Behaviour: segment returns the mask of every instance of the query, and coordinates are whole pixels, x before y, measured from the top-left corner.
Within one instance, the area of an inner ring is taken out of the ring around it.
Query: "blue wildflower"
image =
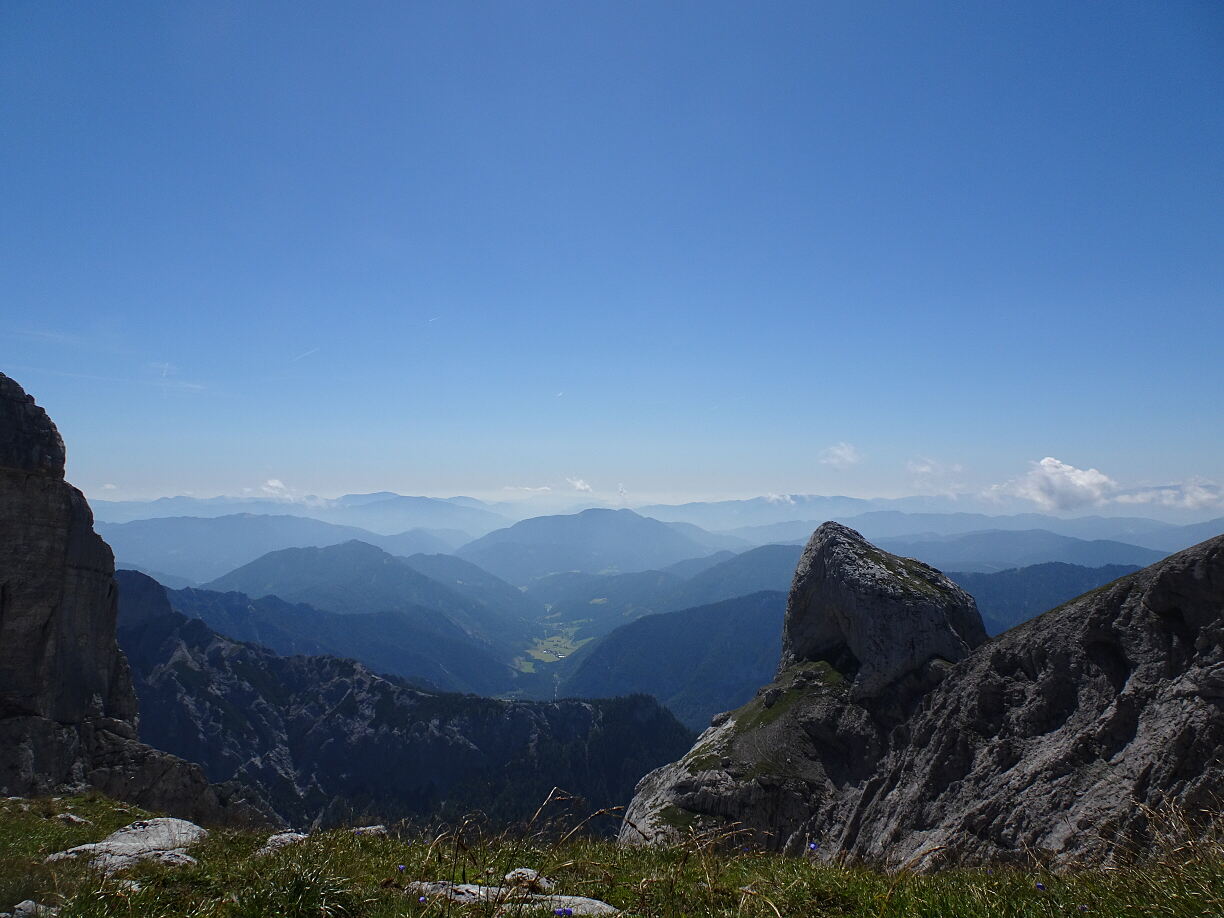
[[[810,842],[808,846],[809,850],[815,851],[819,849],[819,844],[814,842]]]
[[[406,870],[405,869],[405,865],[401,864],[397,866],[397,870],[402,871]]]
[[[418,901],[422,903],[426,902],[427,901],[426,896],[420,896],[418,900]]]
[[[1035,883],[1036,889],[1044,891],[1046,888],[1045,884],[1041,882]]]

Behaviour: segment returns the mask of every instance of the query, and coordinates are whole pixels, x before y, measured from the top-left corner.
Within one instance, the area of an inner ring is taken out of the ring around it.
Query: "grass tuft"
[[[398,826],[387,837],[357,836],[342,829],[326,832],[262,858],[253,857],[266,835],[218,829],[192,851],[199,864],[183,868],[142,867],[108,879],[77,863],[42,864],[47,853],[97,839],[147,813],[96,796],[0,802],[0,911],[26,898],[62,907],[61,918],[421,918],[540,914],[520,904],[489,902],[463,908],[436,896],[422,903],[411,882],[445,880],[496,885],[514,867],[532,867],[554,880],[558,892],[602,899],[639,918],[680,918],[684,916],[854,918],[1041,918],[1089,915],[1123,918],[1193,918],[1224,914],[1224,843],[1197,828],[1203,820],[1152,817],[1159,844],[1123,867],[1052,872],[1041,868],[947,869],[936,873],[882,872],[863,865],[824,863],[816,850],[798,859],[743,848],[732,833],[703,834],[690,827],[683,843],[651,848],[627,847],[585,834],[589,826],[550,815],[563,810],[568,798],[555,792],[528,824],[497,832],[476,816],[430,830]],[[55,817],[67,811],[92,820],[92,825],[65,823]]]

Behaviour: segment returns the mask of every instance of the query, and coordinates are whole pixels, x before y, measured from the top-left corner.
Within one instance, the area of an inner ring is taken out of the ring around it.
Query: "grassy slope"
[[[96,797],[0,802],[0,909],[26,898],[65,906],[60,918],[83,916],[210,916],[302,918],[306,916],[392,916],[493,915],[492,905],[462,909],[439,900],[421,902],[403,887],[413,879],[451,879],[474,882],[500,876],[517,865],[536,867],[557,881],[560,892],[600,898],[639,916],[799,916],[965,918],[1076,915],[1194,917],[1224,913],[1224,850],[1216,843],[1182,847],[1138,867],[1050,875],[1039,870],[949,871],[933,875],[891,874],[735,849],[718,851],[698,840],[679,846],[643,849],[581,839],[549,844],[542,835],[486,837],[472,824],[446,832],[407,833],[401,838],[358,837],[343,831],[324,833],[264,859],[252,858],[264,834],[216,831],[191,853],[200,861],[197,867],[170,869],[146,867],[130,873],[139,890],[93,875],[81,865],[42,865],[45,854],[94,839],[145,814]],[[51,817],[66,810],[91,819],[93,826],[64,825]],[[504,914],[533,914],[512,908]]]

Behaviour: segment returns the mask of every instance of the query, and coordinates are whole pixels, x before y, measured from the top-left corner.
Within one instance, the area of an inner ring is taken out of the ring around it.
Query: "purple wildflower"
[[[1036,889],[1044,891],[1046,888],[1045,884],[1039,881],[1035,883]]]
[[[423,903],[427,901],[426,896],[421,895],[418,899],[419,902]]]

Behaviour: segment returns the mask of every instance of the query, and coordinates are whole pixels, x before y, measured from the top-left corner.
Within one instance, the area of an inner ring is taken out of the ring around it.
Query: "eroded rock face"
[[[835,523],[825,523],[813,534],[798,565],[788,601],[781,666],[773,683],[761,689],[756,699],[736,711],[718,717],[684,759],[651,773],[640,783],[626,816],[620,839],[634,843],[676,839],[690,828],[740,827],[759,846],[794,851],[831,819],[847,795],[868,780],[889,749],[889,733],[909,715],[954,662],[962,659],[986,636],[973,599],[940,573],[920,563],[881,552],[854,531]]]
[[[1028,850],[1058,862],[1115,860],[1150,843],[1150,813],[1170,801],[1188,814],[1218,813],[1224,789],[1224,539],[1222,535],[1092,592],[1004,634],[954,669],[907,726],[908,741],[898,744],[846,818],[850,826],[843,843],[853,853],[894,863],[939,863],[1027,856]]]
[[[0,543],[0,717],[40,716],[61,723],[76,723],[99,716],[129,722],[136,716],[135,699],[126,665],[115,644],[116,591],[113,579],[113,557],[108,546],[93,532],[91,512],[82,494],[64,481],[64,445],[46,413],[11,379],[0,373]]]
[[[671,839],[691,828],[723,828],[738,822],[763,845],[793,851],[818,843],[823,854],[859,857],[894,868],[1043,858],[1056,865],[1118,861],[1152,843],[1151,813],[1170,802],[1189,814],[1218,813],[1224,786],[1224,539],[1222,535],[1072,601],[973,650],[960,662],[920,665],[931,640],[908,642],[916,669],[891,681],[877,695],[854,690],[830,662],[804,658],[840,646],[823,627],[793,629],[779,678],[748,705],[717,720],[684,758],[642,779],[620,837],[631,844]],[[792,599],[834,595],[848,582],[843,569],[811,565],[797,574]],[[857,654],[871,634],[846,638],[845,648]],[[948,630],[958,637],[973,632],[950,616]],[[833,581],[836,587],[818,583],[801,586],[814,575]]]
[[[47,793],[62,787],[92,786],[121,799],[203,820],[247,819],[257,814],[225,801],[234,790],[212,788],[199,768],[139,743],[136,738],[137,703],[127,663],[115,640],[117,595],[112,552],[93,530],[92,514],[83,495],[64,480],[65,447],[51,419],[15,381],[0,373],[0,793],[24,795]]]
[[[796,568],[785,619],[780,670],[803,661],[828,661],[853,678],[852,695],[863,698],[879,696],[889,685],[930,665],[959,661],[987,638],[973,598],[940,572],[919,561],[899,557],[877,549],[853,529],[829,521],[818,528],[811,537]]]

